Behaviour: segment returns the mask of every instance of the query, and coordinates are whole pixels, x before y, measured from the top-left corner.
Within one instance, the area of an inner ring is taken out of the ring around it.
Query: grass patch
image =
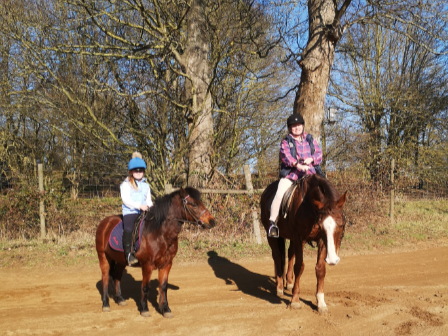
[[[397,212],[396,221],[393,226],[396,231],[402,235],[419,240],[426,239],[444,238],[448,236],[448,201],[444,200],[430,201],[425,200],[423,201],[401,202],[397,204]]]

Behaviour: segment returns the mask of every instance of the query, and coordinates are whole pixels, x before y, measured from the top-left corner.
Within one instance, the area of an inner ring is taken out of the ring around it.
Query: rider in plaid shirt
[[[313,139],[315,148],[315,152],[312,156],[309,144],[305,139],[307,134],[303,132],[302,141],[300,141],[294,138],[296,147],[297,155],[298,160],[294,158],[291,154],[291,150],[289,144],[287,140],[283,140],[281,144],[280,154],[280,158],[284,165],[292,168],[290,173],[285,177],[291,181],[295,181],[305,175],[315,174],[316,172],[314,166],[320,164],[322,160],[322,151],[318,144],[316,140]],[[312,164],[308,165],[309,170],[300,169],[296,167],[297,162],[302,163],[309,158],[313,158]]]
[[[279,237],[279,230],[276,223],[282,199],[285,192],[291,186],[293,182],[305,175],[317,174],[314,165],[320,164],[322,160],[322,151],[316,140],[313,140],[315,149],[314,155],[311,155],[311,149],[309,144],[306,140],[306,133],[304,133],[304,121],[302,115],[294,114],[288,118],[287,123],[289,132],[289,136],[282,141],[280,151],[280,158],[282,162],[282,168],[280,173],[281,177],[279,181],[277,192],[271,205],[270,220],[270,226],[268,234],[271,237]],[[296,157],[291,153],[292,139],[294,142]]]

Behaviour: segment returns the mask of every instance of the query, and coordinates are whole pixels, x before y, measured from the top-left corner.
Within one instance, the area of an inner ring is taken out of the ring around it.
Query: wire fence
[[[394,184],[390,182],[390,173],[384,173],[373,179],[369,176],[364,176],[362,172],[352,169],[328,172],[327,177],[340,192],[347,190],[351,193],[359,194],[364,193],[375,198],[380,198],[389,195],[392,187],[394,188],[396,197],[401,197],[405,199],[448,199],[448,194],[448,171],[421,171],[417,173],[410,171],[402,171],[394,174]],[[121,174],[106,172],[78,172],[54,170],[45,170],[44,175],[44,189],[48,192],[59,192],[69,197],[89,199],[96,198],[120,197],[120,185],[126,176]],[[38,182],[37,171],[13,172],[3,171],[0,175],[0,194],[5,194],[10,190],[21,186],[37,188]],[[246,189],[244,174],[229,175],[218,184],[214,184],[210,189],[229,189],[242,190]],[[278,171],[262,174],[252,173],[252,183],[254,189],[264,189],[271,183],[278,179]]]
[[[44,187],[46,191],[53,192],[57,191],[78,198],[98,198],[119,197],[120,193],[120,185],[123,181],[125,176],[116,173],[104,172],[78,172],[76,173],[56,170],[48,171],[44,171]],[[3,172],[0,176],[0,194],[4,194],[9,190],[16,187],[25,186],[37,186],[38,180],[36,171],[18,173],[14,172]]]

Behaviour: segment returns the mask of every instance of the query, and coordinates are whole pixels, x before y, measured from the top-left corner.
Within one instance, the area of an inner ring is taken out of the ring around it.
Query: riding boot
[[[126,261],[128,262],[129,266],[138,263],[138,259],[135,258],[132,252],[132,232],[123,231],[123,247]]]
[[[271,221],[270,222],[270,226],[268,231],[268,235],[269,237],[278,238],[279,236],[279,229],[275,222]]]

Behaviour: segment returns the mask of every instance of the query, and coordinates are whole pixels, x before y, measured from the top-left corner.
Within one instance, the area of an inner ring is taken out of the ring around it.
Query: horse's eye
[[[193,203],[191,203],[189,204],[193,207],[197,207],[197,204]]]

